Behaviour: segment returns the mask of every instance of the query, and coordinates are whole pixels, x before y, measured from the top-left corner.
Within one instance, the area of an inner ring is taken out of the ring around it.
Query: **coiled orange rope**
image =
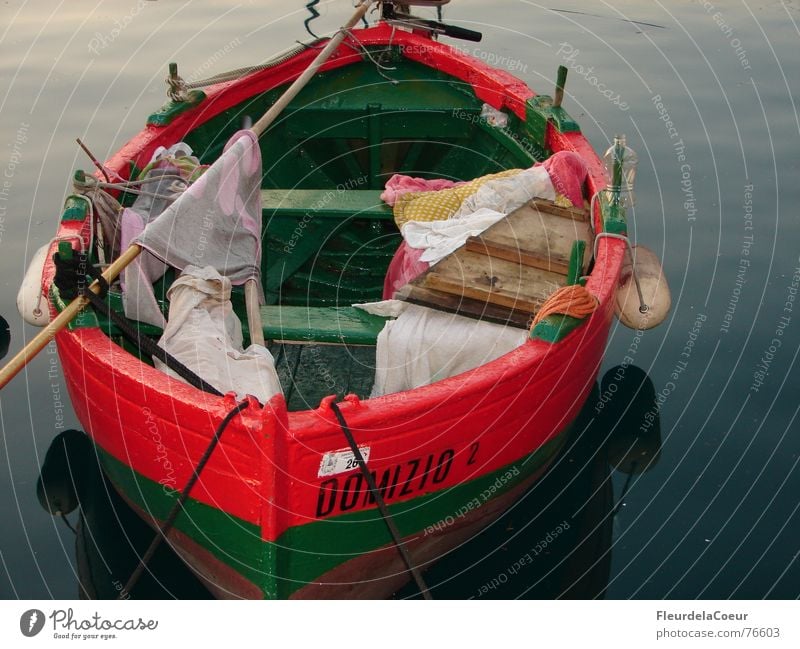
[[[590,315],[596,310],[599,305],[597,298],[581,285],[576,284],[559,288],[547,299],[537,313],[533,321],[533,326],[549,315],[560,314],[582,319]]]

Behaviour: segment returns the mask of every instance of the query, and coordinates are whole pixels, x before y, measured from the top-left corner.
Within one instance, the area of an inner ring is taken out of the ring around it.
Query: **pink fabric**
[[[388,268],[384,283],[383,296],[384,300],[392,299],[396,291],[430,267],[428,263],[419,260],[425,250],[411,248],[404,240],[397,250]]]
[[[381,199],[390,206],[394,206],[397,199],[400,195],[412,192],[437,191],[443,189],[447,189],[465,184],[464,182],[456,182],[445,179],[438,179],[428,180],[421,178],[411,177],[399,174],[395,174],[387,181],[384,192],[381,195]]]
[[[542,163],[549,175],[557,193],[563,195],[569,199],[573,206],[582,208],[584,203],[583,186],[589,171],[584,162],[576,152],[562,151],[556,153]]]

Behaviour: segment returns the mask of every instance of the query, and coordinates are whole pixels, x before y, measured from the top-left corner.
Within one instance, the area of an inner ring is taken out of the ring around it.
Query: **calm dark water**
[[[800,341],[800,303],[793,301],[800,279],[800,235],[796,209],[800,195],[800,126],[796,80],[800,78],[800,8],[796,2],[701,3],[688,1],[591,3],[575,1],[559,13],[533,2],[457,0],[445,10],[449,19],[485,32],[483,43],[462,45],[477,56],[507,68],[541,91],[550,92],[558,64],[571,67],[565,104],[597,149],[604,150],[614,133],[624,133],[641,158],[631,235],[661,255],[674,297],[669,321],[642,335],[618,325],[612,333],[600,377],[607,377],[585,409],[575,441],[552,475],[493,528],[432,570],[428,579],[445,597],[794,598],[800,594],[800,494],[797,355]],[[178,60],[186,76],[201,77],[261,60],[303,38],[303,1],[264,1],[241,7],[227,3],[106,2],[41,6],[15,1],[2,4],[0,28],[0,312],[10,322],[12,354],[34,334],[16,315],[15,294],[31,253],[51,237],[73,169],[89,167],[73,140],[79,136],[103,159],[141,128],[146,115],[162,102],[166,62]],[[0,394],[0,517],[0,598],[71,598],[78,595],[74,535],[40,508],[35,494],[39,465],[57,433],[78,425],[70,410],[56,355],[45,352]],[[650,462],[647,469],[627,452],[647,411],[660,401],[660,420],[634,449]],[[195,595],[184,576],[166,571],[161,588],[141,595]],[[349,1],[325,3],[319,31],[334,28],[350,11]],[[139,539],[142,531],[105,528],[112,537]],[[125,572],[126,556],[109,558],[110,571]],[[627,358],[637,369],[619,375],[615,368]],[[613,391],[614,401],[602,409],[596,406]],[[102,522],[104,503],[93,506]]]

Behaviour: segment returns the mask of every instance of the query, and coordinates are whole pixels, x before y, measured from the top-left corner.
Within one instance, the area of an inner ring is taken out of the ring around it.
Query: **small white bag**
[[[224,393],[234,391],[240,399],[249,393],[264,403],[276,394],[282,392],[272,355],[262,345],[252,345],[243,351],[243,338],[240,321],[234,312],[230,301],[231,282],[209,265],[204,268],[188,265],[166,294],[170,301],[169,318],[159,344],[209,384]],[[156,359],[156,367],[173,377],[181,378]]]

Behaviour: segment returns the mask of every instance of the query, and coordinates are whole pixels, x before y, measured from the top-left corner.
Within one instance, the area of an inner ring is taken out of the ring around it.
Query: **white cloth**
[[[507,215],[534,198],[555,200],[556,194],[551,179],[543,165],[528,169],[510,177],[491,180],[483,185],[473,194],[465,199],[457,212],[450,219],[429,221],[410,221],[404,224],[401,230],[402,236],[410,247],[425,250],[419,260],[433,265],[462,246],[470,236],[477,236]]]
[[[391,299],[377,302],[354,304],[352,306],[359,309],[376,316],[397,318],[410,304],[401,300]]]
[[[186,183],[171,178],[175,173],[174,169],[152,169],[147,175],[146,182],[139,188],[148,193],[139,196],[131,208],[125,208],[120,215],[121,248],[125,251],[144,231],[146,226],[155,219],[182,194],[187,187]],[[165,322],[154,294],[152,284],[164,274],[168,266],[160,259],[145,251],[123,270],[121,277],[121,284],[123,291],[123,305],[127,317],[164,328]],[[154,194],[164,198],[156,198],[149,194]]]
[[[243,339],[240,321],[234,312],[230,301],[231,287],[230,279],[221,275],[211,266],[201,268],[189,265],[167,292],[170,303],[169,318],[159,344],[209,384],[224,393],[234,391],[239,399],[250,393],[264,403],[276,394],[282,392],[272,356],[266,348],[260,345],[251,345],[246,351],[242,349]],[[176,378],[181,378],[156,359],[155,367]]]
[[[452,217],[459,218],[473,214],[482,209],[487,209],[506,214],[510,213],[534,198],[541,198],[549,200],[555,200],[556,194],[552,181],[544,165],[527,169],[510,177],[493,179],[481,185],[477,191],[463,201],[458,211]]]
[[[458,218],[454,217],[446,220],[426,221],[409,221],[402,227],[401,234],[410,247],[425,250],[419,260],[427,263],[434,264],[464,245],[468,237],[476,236],[504,217],[503,213],[487,209],[481,209],[473,214]]]
[[[494,360],[523,344],[527,338],[527,330],[476,320],[416,305],[409,304],[396,320],[388,321],[377,338],[376,359],[376,377],[371,396],[375,397],[420,387],[464,372]]]
[[[260,278],[261,242],[261,155],[257,137],[250,129],[237,132],[228,142],[222,155],[205,173],[174,200],[172,196],[160,210],[153,205],[139,222],[129,219],[123,221],[123,246],[134,243],[144,247],[143,257],[153,256],[165,263],[139,262],[139,267],[126,275],[124,291],[131,293],[123,298],[128,317],[163,326],[150,285],[168,265],[180,270],[190,265],[203,266],[209,263],[238,286],[252,278],[257,280],[260,303],[264,301]],[[149,263],[150,273],[143,267]],[[130,222],[130,227],[126,229],[125,222]],[[144,228],[137,233],[136,227]]]

